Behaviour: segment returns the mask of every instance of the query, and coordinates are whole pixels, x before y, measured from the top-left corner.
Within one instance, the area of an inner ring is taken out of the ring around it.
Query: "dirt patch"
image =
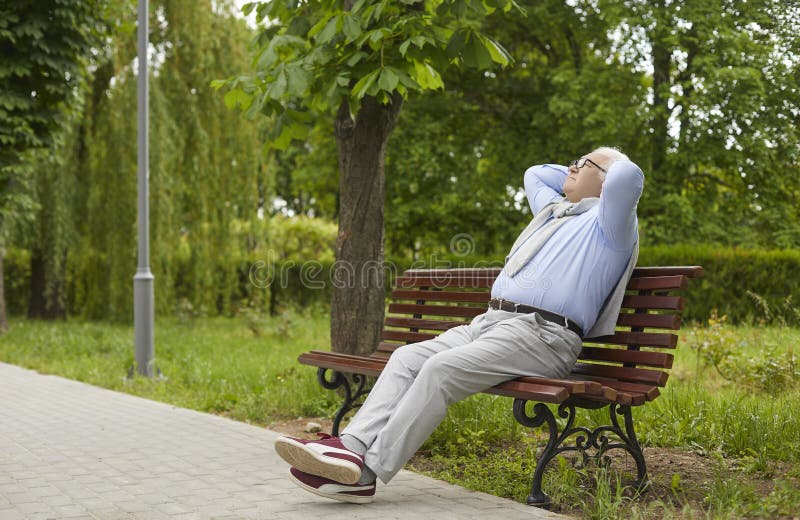
[[[293,419],[288,418],[275,420],[267,425],[268,428],[283,434],[299,438],[309,439],[313,439],[317,437],[315,432],[306,431],[309,423],[316,423],[322,426],[320,431],[326,433],[330,433],[332,428],[332,420],[328,418],[319,418],[321,417],[311,418],[298,417]]]

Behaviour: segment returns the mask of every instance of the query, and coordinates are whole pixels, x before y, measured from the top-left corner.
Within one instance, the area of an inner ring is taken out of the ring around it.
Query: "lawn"
[[[653,483],[649,491],[639,497],[623,484],[633,464],[624,457],[609,469],[585,469],[575,473],[564,459],[550,465],[544,484],[560,510],[588,518],[790,518],[800,512],[800,443],[796,442],[800,424],[800,369],[792,349],[800,340],[800,330],[785,327],[731,326],[719,318],[701,327],[686,327],[679,345],[670,383],[659,399],[634,411],[639,438],[644,446]],[[156,364],[164,378],[152,380],[127,377],[133,363],[133,336],[131,326],[72,321],[57,323],[12,319],[9,333],[0,338],[0,360],[120,391],[279,429],[297,418],[329,417],[337,405],[334,393],[319,388],[314,369],[297,364],[297,355],[309,349],[328,349],[328,316],[320,311],[286,312],[274,317],[159,319],[156,329]],[[527,431],[512,419],[508,398],[480,394],[457,404],[408,467],[471,488],[519,500],[526,498],[537,449],[542,445],[542,433]],[[579,419],[590,424],[608,421],[598,412],[581,412]]]

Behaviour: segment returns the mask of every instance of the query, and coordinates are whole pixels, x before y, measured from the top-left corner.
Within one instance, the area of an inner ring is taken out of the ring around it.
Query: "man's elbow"
[[[606,180],[604,183],[604,189],[621,189],[630,192],[641,194],[644,186],[644,174],[640,167],[631,161],[623,159],[615,162],[609,169]]]

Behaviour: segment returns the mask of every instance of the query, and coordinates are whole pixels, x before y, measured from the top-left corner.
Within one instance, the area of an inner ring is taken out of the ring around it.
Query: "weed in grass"
[[[724,379],[737,385],[745,385],[757,391],[775,395],[800,386],[800,361],[794,351],[781,340],[772,342],[759,334],[749,338],[745,335],[740,334],[736,328],[725,326],[726,317],[713,313],[709,319],[707,328],[689,335],[688,342],[697,355],[697,363],[696,374],[700,372],[701,364],[713,367]]]
[[[794,517],[800,513],[800,486],[797,482],[781,479],[776,482],[773,490],[765,499],[761,500],[754,504],[749,512],[753,516],[761,518]]]
[[[710,484],[708,493],[704,500],[708,515],[712,518],[735,518],[744,516],[748,505],[753,503],[757,498],[754,487],[740,479],[732,478],[729,469],[720,456],[715,467],[714,477]]]
[[[593,493],[587,494],[583,502],[583,506],[586,517],[592,520],[616,520],[624,517],[631,501],[637,494],[630,488],[622,485],[619,475],[603,467],[591,470],[593,486]]]

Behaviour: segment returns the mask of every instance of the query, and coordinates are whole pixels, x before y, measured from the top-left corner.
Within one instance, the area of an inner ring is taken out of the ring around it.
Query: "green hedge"
[[[714,311],[727,317],[729,323],[783,323],[800,326],[800,250],[782,250],[772,251],[687,245],[642,247],[638,264],[642,266],[671,265],[701,265],[704,269],[704,278],[692,280],[687,291],[687,307],[684,314],[686,321],[706,321]],[[283,259],[271,260],[269,256],[238,259],[231,268],[236,270],[239,287],[230,289],[239,298],[248,299],[259,293],[269,299],[267,308],[273,312],[287,306],[329,306],[332,283],[330,273],[332,262],[330,256],[319,254],[313,262]],[[24,313],[27,307],[29,270],[28,257],[24,251],[11,249],[5,261],[6,296],[10,313]],[[502,258],[446,255],[417,259],[387,258],[387,292],[391,287],[393,277],[409,267],[481,267],[502,265]],[[188,289],[181,286],[181,277],[177,277],[172,292],[179,295]],[[258,260],[270,267],[264,269],[252,269]],[[70,309],[70,315],[80,315],[80,309]]]
[[[755,323],[762,322],[795,325],[800,325],[800,250],[764,250],[688,245],[642,247],[638,264],[642,266],[653,265],[701,265],[704,269],[704,277],[690,281],[687,292],[687,307],[684,313],[685,319],[692,321],[706,321],[713,311],[726,316],[729,323]]]

